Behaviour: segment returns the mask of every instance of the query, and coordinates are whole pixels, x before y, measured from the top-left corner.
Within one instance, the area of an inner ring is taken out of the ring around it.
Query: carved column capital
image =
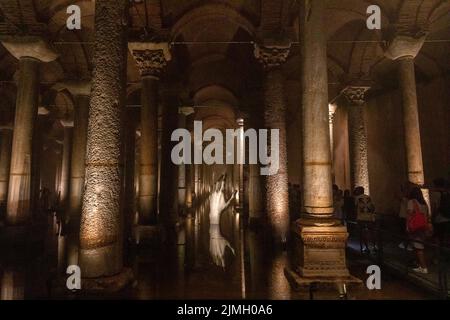
[[[366,92],[371,88],[367,86],[348,86],[342,90],[341,93],[347,100],[350,104],[355,105],[361,105],[365,103],[365,96]]]
[[[287,59],[290,51],[291,45],[290,43],[286,43],[282,44],[254,44],[254,54],[257,60],[262,64],[265,69],[275,68],[281,66]]]
[[[161,43],[139,42],[131,42],[128,46],[130,51],[134,58],[136,62],[142,77],[150,76],[155,77],[159,79],[160,74],[163,69],[171,59],[170,49],[168,43]]]
[[[421,33],[416,35],[398,34],[389,41],[385,51],[385,55],[388,59],[395,60],[399,59],[406,58],[414,59],[422,47],[426,38],[426,32]]]

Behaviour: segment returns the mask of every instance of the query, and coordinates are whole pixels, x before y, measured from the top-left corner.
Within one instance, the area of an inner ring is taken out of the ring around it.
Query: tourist
[[[426,239],[426,228],[421,229],[413,232],[410,230],[408,230],[415,251],[418,267],[412,269],[414,270],[412,271],[420,273],[427,274],[428,270],[425,255],[425,249],[424,242]],[[410,190],[408,197],[407,210],[408,218],[406,219],[411,219],[414,214],[424,214],[429,220],[429,214],[428,207],[424,199],[421,189],[417,185]]]
[[[366,195],[363,187],[359,186],[354,189],[356,216],[358,224],[361,229],[361,242],[366,247],[362,249],[363,253],[370,253],[369,243],[373,243],[373,251],[379,250],[374,242],[374,238],[373,231],[374,233],[375,211],[375,207],[372,202],[370,196]]]
[[[403,237],[407,238],[408,236],[406,232],[406,222],[408,214],[407,212],[408,198],[408,188],[409,184],[402,184],[401,187],[399,198],[400,198],[400,208],[398,216],[399,218],[399,225],[400,235]],[[405,239],[399,244],[399,248],[409,250],[407,251],[412,251],[414,250],[412,245]]]
[[[434,188],[430,189],[431,206],[433,218],[433,227],[435,234],[437,240],[440,245],[444,245],[448,244],[449,237],[450,231],[450,190],[446,187],[446,183],[445,179],[441,178],[433,181]]]
[[[350,190],[346,189],[344,192],[343,199],[344,203],[343,206],[344,216],[345,216],[347,220],[355,220],[355,212],[354,199],[350,192]]]

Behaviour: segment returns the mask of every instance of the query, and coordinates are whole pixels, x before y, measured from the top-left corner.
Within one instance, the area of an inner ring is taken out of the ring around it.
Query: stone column
[[[190,201],[188,197],[188,192],[191,192],[190,188],[189,173],[188,175],[189,168],[189,164],[182,164],[178,166],[178,207],[180,212],[185,216],[189,208],[188,203]],[[194,109],[191,107],[180,107],[178,117],[178,127],[186,129],[186,119],[188,115],[194,113]]]
[[[39,62],[51,62],[58,57],[43,40],[36,38],[21,38],[18,40],[4,41],[3,44],[8,51],[19,60],[19,77],[17,87],[17,93],[10,170],[8,193],[6,223],[13,226],[20,225],[29,225],[31,218],[31,201],[32,197],[31,186],[31,167],[33,143],[33,137],[34,123],[36,119],[38,106],[39,86]]]
[[[177,143],[171,140],[171,134],[177,127],[178,121],[177,121],[179,97],[178,96],[180,91],[177,85],[170,84],[166,83],[162,91],[162,104],[161,147],[161,160],[160,183],[159,206],[159,214],[160,220],[170,227],[176,224],[178,220],[178,203],[177,199],[178,187],[177,181],[178,170],[178,166],[173,163],[171,159],[171,152],[173,148]]]
[[[336,105],[332,104],[329,104],[329,125],[330,145],[330,156],[331,162],[332,180],[334,184],[335,182],[334,159],[334,120],[336,109]]]
[[[275,242],[285,242],[287,238],[289,227],[289,218],[287,160],[286,131],[286,105],[284,93],[284,78],[282,73],[281,66],[286,60],[289,54],[290,44],[267,44],[255,46],[255,55],[259,62],[263,65],[265,72],[263,84],[264,104],[264,117],[265,127],[270,130],[273,129],[279,130],[279,168],[277,173],[266,176],[266,205],[269,222],[273,230],[273,234]]]
[[[87,137],[85,191],[83,196],[80,235],[79,262],[83,278],[101,278],[118,274],[123,270],[122,207],[123,154],[123,118],[125,99],[127,55],[128,7],[129,0],[105,0],[95,2],[95,38],[93,64],[93,83],[89,110],[88,133]],[[85,285],[90,282],[82,281]]]
[[[368,161],[367,138],[364,116],[365,94],[369,87],[361,86],[347,86],[342,92],[343,96],[348,100],[348,122],[349,142],[350,164],[351,179],[353,188],[360,186],[364,187],[366,194],[370,194],[369,182]]]
[[[129,44],[129,49],[133,56],[138,66],[142,78],[141,101],[142,105],[141,110],[140,166],[139,189],[139,224],[144,225],[156,224],[157,219],[158,172],[158,91],[160,74],[167,62],[171,58],[168,45],[167,43],[154,43],[134,42]]]
[[[250,225],[257,224],[261,220],[263,211],[262,198],[261,177],[260,172],[260,168],[258,164],[249,164],[249,192],[248,190],[249,197],[249,221]]]
[[[87,81],[64,83],[63,85],[72,95],[74,99],[74,115],[72,139],[72,148],[70,164],[69,201],[65,223],[67,228],[67,250],[66,254],[67,258],[67,265],[77,265],[79,252],[79,239],[80,223],[85,175],[85,164],[87,137],[91,83]]]
[[[333,219],[333,205],[329,122],[326,33],[324,29],[326,1],[302,1],[301,14],[300,20],[302,60],[302,75],[303,141],[303,210],[301,218],[294,225],[294,238],[296,255],[294,265],[296,273],[287,273],[287,275],[295,274],[294,280],[298,277],[314,279],[347,279],[349,273],[346,266],[345,251],[347,235],[345,226],[341,226],[339,221]]]
[[[0,131],[0,206],[6,205],[8,190],[8,185],[10,165],[11,155],[12,131],[12,129],[8,128],[2,128]]]
[[[72,141],[73,121],[66,121],[60,120],[61,123],[64,129],[63,152],[62,158],[61,173],[61,192],[60,197],[61,207],[64,211],[64,215],[67,216],[66,211],[68,207],[69,198],[70,176],[71,157]]]
[[[423,163],[422,154],[418,107],[416,89],[414,59],[417,55],[422,47],[425,40],[426,36],[417,37],[399,34],[390,42],[385,54],[389,59],[398,61],[398,71],[399,83],[402,96],[403,112],[403,122],[405,142],[408,176],[408,180],[413,183],[419,185],[424,185],[424,180]],[[429,200],[428,189],[424,195],[429,205]]]
[[[124,191],[125,195],[124,204],[124,239],[125,241],[124,248],[126,255],[129,253],[129,244],[132,238],[132,230],[134,222],[135,212],[135,172],[136,150],[136,121],[137,117],[136,108],[128,108],[126,113],[124,138],[125,144],[125,168]]]

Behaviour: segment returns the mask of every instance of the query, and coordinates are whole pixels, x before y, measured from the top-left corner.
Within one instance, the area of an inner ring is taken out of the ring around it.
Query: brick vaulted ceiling
[[[275,38],[286,34],[295,43],[285,68],[287,79],[295,81],[299,80],[300,70],[298,43],[298,14],[299,0],[135,0],[130,7],[130,40],[171,41],[174,57],[166,73],[167,77],[179,79],[192,91],[208,85],[224,85],[239,97],[250,88],[257,87],[261,71],[253,56],[253,41],[268,37]],[[349,82],[362,79],[390,85],[388,79],[393,78],[393,63],[383,56],[384,41],[395,31],[413,33],[425,30],[428,34],[427,41],[416,59],[418,77],[424,80],[450,72],[450,0],[327,0],[326,24],[328,39],[328,60],[330,95]],[[49,88],[60,79],[88,79],[92,70],[94,16],[95,0],[0,0],[0,33],[19,34],[29,32],[43,33],[61,54],[58,60],[42,66],[42,83]],[[10,91],[8,83],[14,80],[17,61],[0,45],[0,90]],[[382,29],[374,31],[366,29],[366,8],[373,4],[379,5],[382,12]],[[80,5],[82,15],[82,29],[78,31],[66,30],[67,7],[72,4]],[[129,55],[128,80],[131,88],[139,82],[139,76],[133,60]]]

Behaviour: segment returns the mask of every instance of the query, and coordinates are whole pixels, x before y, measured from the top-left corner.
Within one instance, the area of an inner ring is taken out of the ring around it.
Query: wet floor
[[[263,230],[250,230],[244,227],[239,214],[232,208],[222,213],[219,226],[209,224],[209,205],[206,200],[189,218],[185,218],[176,229],[165,233],[161,238],[161,242],[135,247],[130,251],[126,263],[133,271],[135,281],[129,288],[114,296],[99,295],[92,298],[149,299],[309,299],[309,294],[307,290],[295,292],[291,289],[284,275],[284,268],[289,264],[287,251],[276,250],[272,248]],[[48,229],[45,244],[24,252],[18,250],[4,250],[0,258],[1,280],[1,299],[71,299],[84,296],[70,294],[67,290],[61,289],[64,279],[60,276],[64,270],[58,269],[58,239],[53,229]],[[434,297],[405,282],[391,277],[383,279],[382,291],[371,291],[362,286],[349,289],[349,299],[425,299]],[[366,262],[351,258],[348,264],[353,275],[365,279]],[[315,294],[315,299],[338,299],[337,290],[321,290]]]

